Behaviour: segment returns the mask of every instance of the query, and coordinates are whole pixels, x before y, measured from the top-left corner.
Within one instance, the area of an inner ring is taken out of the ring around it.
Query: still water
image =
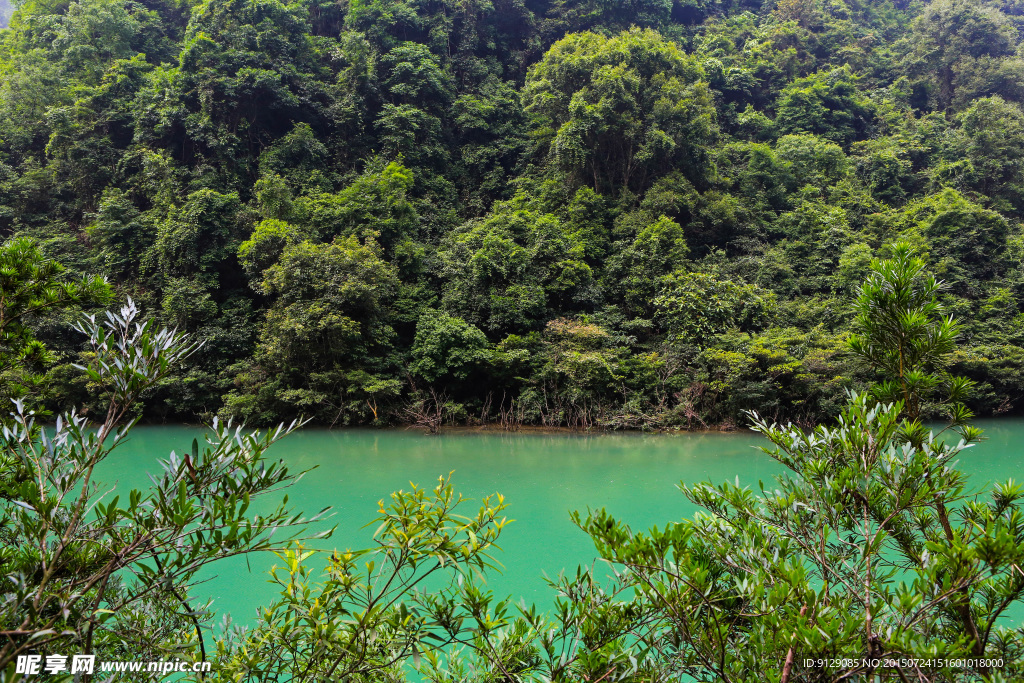
[[[595,552],[587,537],[569,521],[569,511],[603,507],[638,530],[691,516],[695,510],[676,488],[680,482],[736,480],[756,488],[759,481],[769,482],[784,469],[757,448],[767,442],[751,432],[665,435],[607,434],[602,435],[458,432],[429,437],[412,430],[353,430],[333,431],[306,429],[288,437],[270,449],[267,457],[284,460],[293,471],[315,468],[287,492],[293,509],[312,514],[329,505],[335,514],[316,528],[338,527],[333,537],[319,542],[320,547],[341,549],[370,547],[373,529],[364,526],[376,516],[377,501],[413,482],[425,487],[434,487],[439,475],[452,473],[455,490],[474,500],[495,492],[504,494],[512,524],[503,531],[498,559],[504,570],[488,576],[488,586],[497,596],[510,596],[546,608],[555,596],[543,578],[595,562]],[[229,613],[236,624],[254,623],[258,606],[275,598],[267,573],[277,558],[266,554],[226,560],[193,595],[212,597],[218,615]],[[104,462],[99,479],[120,489],[148,486],[148,475],[171,450],[188,451],[195,436],[202,440],[203,431],[183,426],[143,427],[134,430],[131,440]],[[960,467],[971,474],[971,487],[1024,475],[1024,419],[978,421],[989,440],[963,455]]]

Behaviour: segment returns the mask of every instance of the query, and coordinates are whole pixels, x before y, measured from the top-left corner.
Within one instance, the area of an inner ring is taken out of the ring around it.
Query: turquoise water
[[[329,549],[370,547],[373,529],[363,527],[376,516],[377,501],[413,482],[431,488],[439,476],[451,472],[455,490],[474,500],[495,492],[504,494],[513,523],[503,532],[499,559],[504,572],[488,574],[488,587],[497,594],[547,607],[555,595],[543,578],[595,562],[595,552],[587,537],[570,522],[570,511],[604,507],[637,530],[688,517],[696,511],[677,489],[679,482],[736,480],[756,488],[759,480],[768,481],[783,468],[756,448],[766,442],[751,432],[665,435],[617,434],[583,435],[460,431],[431,437],[412,430],[354,430],[334,431],[306,429],[288,437],[270,450],[268,456],[283,459],[294,472],[316,467],[288,492],[293,509],[312,514],[329,505],[335,514],[316,528],[338,527],[333,537],[319,543]],[[258,606],[274,599],[274,588],[266,582],[276,558],[267,554],[226,560],[193,595],[212,597],[218,614],[230,613],[236,623],[253,623]],[[134,430],[131,440],[103,463],[100,479],[123,486],[147,487],[148,475],[171,450],[186,451],[202,430],[179,426],[143,427]],[[1024,419],[979,421],[990,440],[966,452],[961,461],[974,487],[1024,475]]]

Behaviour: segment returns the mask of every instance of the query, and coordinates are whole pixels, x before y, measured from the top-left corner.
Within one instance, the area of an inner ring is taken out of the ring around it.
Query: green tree
[[[818,73],[795,81],[784,90],[778,101],[776,123],[782,133],[811,133],[847,147],[854,141],[867,137],[873,117],[874,104],[858,91],[854,74],[845,66],[840,68]]]
[[[294,201],[294,220],[319,239],[329,240],[339,236],[356,236],[362,239],[373,238],[381,244],[390,256],[398,245],[415,237],[419,226],[419,217],[409,195],[414,182],[413,173],[400,162],[390,162],[369,170],[337,193],[312,192]]]
[[[519,93],[514,83],[489,77],[476,92],[462,94],[451,104],[452,123],[457,136],[462,166],[467,176],[460,191],[465,197],[464,201],[468,209],[482,214],[491,201],[509,199],[508,184],[514,174],[515,167],[522,152],[527,147],[526,122]]]
[[[965,475],[951,466],[977,436],[965,433],[966,442],[930,440],[915,448],[905,444],[901,404],[876,405],[864,395],[854,395],[837,426],[809,430],[771,425],[754,416],[754,429],[773,443],[765,452],[789,470],[759,492],[731,484],[682,486],[684,495],[703,510],[695,518],[638,534],[603,511],[576,518],[605,558],[621,566],[626,585],[637,591],[632,620],[618,632],[631,632],[639,650],[666,676],[686,675],[700,681],[788,681],[893,674],[933,681],[1007,680],[1017,674],[1021,637],[998,620],[1021,599],[1024,583],[1011,567],[1022,556],[1019,484],[998,484],[986,500],[965,491]],[[980,664],[954,667],[884,663],[915,658],[982,658]],[[935,509],[960,509],[956,519],[941,525]],[[984,662],[987,657],[1002,658],[1005,667],[997,671]],[[829,660],[821,667],[806,661]]]
[[[175,58],[165,61],[150,72],[134,103],[134,129],[136,141],[152,149],[167,149],[176,160],[190,170],[195,189],[207,188],[223,192],[236,190],[240,184],[250,184],[258,176],[260,152],[281,137],[304,128],[295,124],[305,121],[328,121],[344,125],[354,122],[349,107],[334,108],[320,81],[326,75],[318,53],[318,44],[309,33],[309,12],[292,3],[224,0],[196,6],[176,47]]]
[[[1002,12],[995,6],[975,0],[937,0],[928,5],[914,23],[910,39],[911,53],[908,65],[910,72],[924,79],[937,109],[946,110],[966,102],[972,96],[995,94],[991,88],[1000,84],[991,80],[999,69],[1001,60],[1013,54],[1017,38],[1016,31]],[[1019,66],[1014,65],[1010,68],[1017,70]]]
[[[411,350],[410,372],[428,382],[461,382],[483,369],[488,360],[489,343],[485,335],[476,327],[459,318],[440,311],[428,310],[421,315],[417,325],[415,341]]]
[[[261,176],[283,176],[298,188],[313,189],[329,183],[324,172],[329,160],[329,151],[308,123],[297,123],[291,131],[278,139],[258,157]]]
[[[972,416],[962,403],[971,383],[964,378],[952,376],[944,371],[962,328],[953,316],[945,316],[938,297],[945,285],[925,271],[924,261],[915,256],[911,247],[903,242],[894,245],[892,259],[873,261],[872,271],[858,293],[855,306],[854,333],[850,340],[851,349],[884,376],[883,381],[874,387],[873,392],[882,402],[899,403],[913,423],[931,409],[942,408],[956,424],[964,424]]]
[[[394,332],[388,320],[398,284],[394,267],[382,258],[380,247],[371,240],[361,242],[354,237],[340,237],[325,245],[303,240],[285,247],[279,261],[265,271],[258,291],[273,299],[264,323],[252,366],[236,369],[240,390],[228,398],[226,411],[263,421],[276,414],[296,414],[312,411],[320,420],[360,419],[367,411],[367,402],[382,379],[377,373],[388,369]]]
[[[608,261],[605,276],[607,290],[619,293],[629,309],[643,315],[649,314],[653,300],[658,290],[660,279],[683,266],[689,253],[684,231],[679,224],[663,215],[657,220],[642,228],[633,240],[625,246],[620,246]]]
[[[320,582],[304,562],[313,554],[299,545],[281,554],[285,566],[274,570],[273,582],[281,588],[280,598],[263,610],[254,628],[217,642],[221,681],[322,681],[397,682],[406,680],[405,666],[410,657],[417,666],[423,658],[468,638],[475,625],[472,603],[463,599],[474,575],[496,566],[492,553],[508,520],[503,513],[506,507],[500,494],[485,498],[475,513],[463,512],[466,501],[454,492],[449,478],[442,477],[431,491],[414,485],[411,491],[394,492],[387,506],[380,500],[372,548],[332,552]]]
[[[440,263],[438,273],[447,285],[443,297],[444,307],[468,321],[490,331],[517,332],[539,328],[551,310],[580,308],[592,294],[593,272],[585,260],[585,245],[556,216],[535,211],[525,196],[520,195],[510,201],[496,203],[487,217],[467,223],[446,237],[437,252]]]
[[[237,212],[239,208],[239,197],[235,194],[222,194],[206,188],[190,194],[185,204],[159,227],[155,243],[150,257],[158,277],[194,277],[211,290],[218,286],[221,276],[226,274],[224,266],[234,255],[234,251],[237,247]]]
[[[155,230],[149,217],[140,212],[126,193],[115,188],[104,193],[93,225],[88,229],[97,249],[100,253],[99,258],[106,272],[119,283],[139,280],[141,267],[145,254],[153,246]]]
[[[825,202],[802,201],[792,210],[779,215],[772,225],[771,234],[782,237],[769,252],[785,266],[785,277],[779,274],[763,278],[763,282],[778,292],[795,292],[812,293],[828,291],[830,277],[835,273],[840,256],[851,240],[851,231],[847,215],[843,208]],[[764,271],[772,266],[766,262]]]
[[[0,377],[3,381],[2,398],[23,397],[43,380],[42,373],[56,359],[44,343],[38,339],[33,330],[33,321],[48,312],[80,305],[88,306],[105,303],[111,297],[111,288],[104,278],[97,276],[72,277],[61,264],[45,256],[38,243],[28,238],[15,238],[0,244]]]
[[[952,152],[962,154],[969,160],[977,178],[976,189],[994,200],[994,208],[1007,212],[1020,211],[1024,206],[1024,115],[1018,104],[1009,102],[998,96],[977,99],[959,116],[964,140],[960,144],[956,144]]]
[[[952,189],[946,189],[907,208],[907,215],[917,222],[917,228],[927,240],[935,270],[950,279],[950,285],[962,294],[977,291],[979,283],[989,280],[1009,267],[1005,257],[1010,227],[1004,217],[994,211],[987,210]]]
[[[285,222],[277,219],[266,219],[257,224],[250,237],[239,245],[238,259],[244,270],[257,284],[262,280],[264,272],[278,261],[286,248],[300,242],[302,238],[301,231]]]
[[[642,193],[659,175],[678,168],[696,185],[704,185],[708,171],[706,149],[715,136],[715,113],[701,66],[691,57],[652,30],[633,30],[608,38],[592,33],[571,34],[551,47],[542,60],[531,68],[523,92],[526,111],[533,119],[533,134],[539,155],[566,175],[572,186],[586,185],[599,192],[616,198],[623,192]]]
[[[247,434],[239,427],[215,423],[206,448],[193,441],[190,451],[170,454],[148,490],[132,489],[109,498],[96,478],[96,467],[127,439],[138,418],[130,415],[143,394],[198,347],[182,335],[139,321],[139,311],[131,301],[119,311],[108,312],[103,323],[87,316],[76,329],[88,339],[91,361],[83,370],[94,385],[106,393],[107,412],[95,429],[75,411],[59,418],[54,429],[44,429],[20,400],[0,438],[1,471],[23,470],[28,475],[0,499],[0,560],[5,568],[0,621],[5,629],[0,651],[0,669],[9,680],[19,680],[13,665],[19,654],[66,652],[70,643],[78,653],[114,659],[125,655],[156,658],[184,655],[198,662],[214,655],[206,648],[211,612],[188,594],[200,570],[223,558],[281,547],[299,535],[293,528],[307,522],[282,505],[262,509],[260,515],[247,516],[249,504],[295,479],[285,466],[264,460],[264,450],[296,426],[282,427],[267,435]]]
[[[755,331],[766,326],[775,309],[775,296],[754,285],[739,283],[721,277],[715,273],[689,272],[680,270],[663,279],[659,294],[654,300],[656,318],[665,328],[671,341],[705,347],[713,344],[714,336],[734,326],[743,331]]]
[[[812,185],[816,190],[821,191],[834,186],[846,178],[850,169],[849,161],[841,148],[826,136],[821,137],[808,134],[791,134],[780,137],[775,144],[775,153],[779,161],[785,165],[785,169],[777,173],[783,183],[792,182],[795,189],[802,189]]]
[[[616,338],[605,329],[584,317],[577,319],[559,318],[546,323],[537,357],[540,366],[534,376],[534,380],[545,397],[540,413],[543,424],[567,426],[586,429],[605,424],[610,416],[610,405],[616,381],[623,379],[617,371],[620,352],[614,345]]]

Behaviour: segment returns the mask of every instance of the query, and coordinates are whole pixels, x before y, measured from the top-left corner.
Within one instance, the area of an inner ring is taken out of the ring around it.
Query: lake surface
[[[487,586],[499,596],[509,595],[547,609],[555,595],[543,578],[593,563],[596,556],[588,537],[570,523],[569,512],[603,507],[638,530],[691,516],[695,510],[677,489],[679,482],[734,481],[757,488],[758,481],[769,481],[784,469],[757,448],[767,442],[751,432],[665,435],[619,434],[584,435],[461,431],[429,437],[414,430],[303,430],[284,439],[267,453],[271,459],[283,459],[294,472],[316,467],[287,492],[293,509],[311,514],[330,505],[335,515],[318,527],[338,526],[333,538],[318,542],[329,549],[370,547],[373,529],[363,527],[376,516],[377,501],[413,482],[432,488],[440,475],[453,472],[454,490],[473,500],[498,491],[505,496],[512,523],[503,532],[498,560],[504,565],[503,574],[490,573]],[[212,596],[218,614],[230,613],[235,623],[253,623],[258,606],[275,598],[267,573],[277,558],[268,554],[227,560],[218,566],[218,575],[196,589],[195,596]],[[203,430],[180,426],[146,426],[135,429],[129,442],[103,463],[99,479],[125,487],[147,488],[149,472],[157,470],[156,460],[172,451],[189,451],[193,437],[202,437]],[[978,421],[989,440],[963,454],[961,468],[971,473],[971,488],[1024,475],[1024,419]]]

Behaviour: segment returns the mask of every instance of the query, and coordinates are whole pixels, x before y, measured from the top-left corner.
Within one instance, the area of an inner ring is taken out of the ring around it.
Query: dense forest
[[[1024,47],[1024,3],[1000,1],[729,0],[25,0],[0,35],[0,238],[26,237],[70,279],[99,274],[161,325],[174,326],[204,343],[182,373],[162,379],[145,404],[153,420],[237,416],[257,425],[304,414],[324,424],[481,423],[645,429],[731,425],[743,409],[807,423],[839,413],[847,394],[878,377],[848,349],[853,299],[874,258],[888,258],[897,239],[909,243],[945,285],[941,304],[964,325],[948,371],[978,382],[968,402],[982,416],[1024,409]],[[22,333],[47,349],[4,371],[14,388],[20,373],[35,372],[31,388],[50,408],[99,404],[75,364],[89,352],[68,324],[74,309],[35,315]]]

